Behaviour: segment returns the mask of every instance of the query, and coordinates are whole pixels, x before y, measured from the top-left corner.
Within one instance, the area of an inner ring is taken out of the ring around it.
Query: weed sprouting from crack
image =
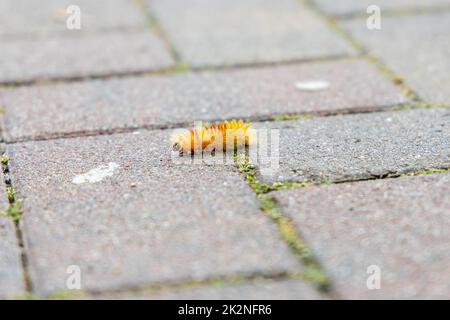
[[[313,118],[314,116],[311,114],[280,114],[282,115],[277,115],[273,116],[272,120],[277,121],[299,120],[309,120]]]
[[[23,214],[22,205],[22,200],[16,198],[16,192],[12,185],[11,180],[9,176],[10,171],[9,168],[9,163],[10,159],[7,153],[5,151],[2,155],[0,160],[2,168],[9,204],[8,208],[6,210],[0,211],[0,215],[9,217],[13,222],[15,227],[18,247],[21,249],[21,260],[23,269],[23,273],[25,288],[27,292],[24,294],[31,296],[32,286],[30,278],[28,272],[28,264],[24,249],[24,242],[20,226],[20,222],[22,218]]]
[[[7,166],[9,161],[9,156],[5,153],[3,153],[1,157],[1,161],[0,159],[2,165],[5,166]]]
[[[10,217],[14,223],[18,224],[20,221],[22,217],[22,202],[21,200],[17,200],[12,203],[9,206],[6,210],[0,211],[0,215]]]
[[[276,200],[268,195],[260,195],[259,197],[261,208],[275,223],[277,226],[282,238],[288,245],[300,261],[301,261],[305,268],[302,274],[303,279],[312,283],[317,286],[320,290],[327,291],[330,287],[330,281],[328,277],[313,257],[308,247],[298,234],[294,224],[291,220],[283,215],[280,208],[277,203]]]
[[[0,215],[10,217],[17,225],[20,221],[22,216],[22,201],[16,198],[16,190],[12,187],[10,179],[8,178],[9,170],[9,157],[7,153],[3,153],[0,160],[2,167],[3,172],[5,179],[6,189],[6,193],[8,198],[9,204],[8,208],[6,210],[0,211]]]
[[[288,245],[297,257],[302,263],[305,268],[302,274],[303,279],[312,283],[317,286],[320,290],[327,291],[331,285],[328,277],[313,258],[308,248],[305,243],[300,237],[292,221],[283,215],[280,208],[274,199],[266,194],[272,191],[304,187],[310,184],[308,182],[296,183],[298,182],[276,183],[271,185],[261,184],[256,177],[256,166],[250,162],[250,158],[246,155],[241,153],[235,155],[235,159],[239,172],[245,175],[246,180],[251,188],[254,190],[259,200],[261,208],[277,226],[282,238]]]

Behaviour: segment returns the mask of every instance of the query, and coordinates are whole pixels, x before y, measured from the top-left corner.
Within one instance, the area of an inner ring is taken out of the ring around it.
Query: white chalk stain
[[[315,91],[322,90],[326,89],[330,87],[330,83],[326,81],[322,80],[314,80],[310,81],[303,81],[297,82],[295,83],[295,87],[300,90],[309,91]]]
[[[72,182],[76,184],[89,183],[95,183],[100,181],[107,177],[111,177],[114,173],[114,170],[118,168],[119,166],[118,164],[113,162],[109,162],[108,165],[102,165],[87,172],[83,174],[78,175],[73,178]]]

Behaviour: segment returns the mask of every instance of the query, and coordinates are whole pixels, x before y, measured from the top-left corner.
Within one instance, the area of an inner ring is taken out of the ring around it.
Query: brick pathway
[[[243,1],[215,0],[50,0],[33,3],[25,0],[2,0],[0,4],[0,95],[3,167],[0,227],[0,298],[53,298],[233,299],[450,298],[450,204],[448,194],[450,183],[450,45],[449,40],[450,0],[410,1],[253,0]],[[214,121],[234,118],[250,119],[258,130],[275,129],[279,131],[279,166],[273,175],[266,175],[261,162],[235,161],[229,157],[227,163],[192,163],[191,158],[174,156],[169,141],[173,129],[192,125],[194,121]],[[382,7],[382,30],[366,29],[366,7],[372,3]],[[82,30],[67,30],[65,8],[72,3],[81,7]],[[81,290],[67,290],[68,267],[75,265],[81,269]],[[381,289],[372,289],[370,269],[380,270]]]

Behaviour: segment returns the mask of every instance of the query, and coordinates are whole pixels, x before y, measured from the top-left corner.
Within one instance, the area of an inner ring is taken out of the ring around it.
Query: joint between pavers
[[[383,16],[390,17],[395,17],[412,16],[426,14],[437,14],[450,11],[450,5],[436,5],[438,6],[426,7],[421,7],[397,8],[383,9]],[[367,19],[367,13],[363,10],[360,12],[354,12],[331,15],[334,19],[335,18],[343,20],[362,19]]]
[[[23,215],[22,204],[22,200],[17,198],[15,189],[14,189],[10,175],[9,163],[10,159],[7,153],[3,150],[1,150],[2,155],[0,160],[3,174],[6,191],[9,203],[9,207],[4,211],[0,212],[0,214],[8,217],[12,220],[15,228],[17,242],[20,252],[20,256],[23,274],[24,287],[26,291],[26,294],[31,294],[32,290],[32,285],[30,276],[28,270],[28,259],[26,255],[24,244],[23,234],[21,229],[20,222]]]
[[[420,103],[426,103],[410,86],[408,86],[404,79],[393,71],[377,57],[372,54],[350,34],[340,27],[336,18],[337,17],[329,16],[324,13],[310,0],[297,0],[299,1],[312,10],[326,22],[332,30],[339,34],[361,54],[365,57],[365,59],[373,65],[388,79],[401,90],[404,96],[410,98],[413,102]]]
[[[154,31],[157,35],[162,41],[177,65],[177,68],[188,69],[187,64],[183,62],[179,53],[161,26],[157,18],[146,5],[144,0],[134,0],[133,2],[135,3],[141,12],[144,16],[149,28]]]
[[[265,195],[271,192],[283,190],[287,190],[304,188],[313,186],[330,185],[348,183],[366,181],[374,180],[391,179],[403,177],[412,177],[425,175],[432,174],[450,174],[450,167],[430,167],[426,168],[414,170],[410,170],[403,172],[397,172],[391,171],[381,174],[373,174],[369,173],[368,177],[363,177],[359,178],[355,177],[351,177],[347,179],[327,181],[315,180],[305,180],[302,182],[291,181],[281,182],[275,182],[270,185],[265,184],[263,188],[261,188],[265,191],[259,193],[259,195]]]
[[[129,77],[162,76],[166,76],[180,74],[189,72],[196,73],[215,71],[229,71],[253,68],[257,68],[281,66],[288,66],[293,64],[314,63],[357,59],[363,56],[335,55],[321,57],[297,59],[271,62],[238,63],[233,65],[211,66],[190,66],[186,63],[182,61],[177,62],[175,66],[156,69],[135,71],[113,72],[105,74],[94,74],[79,76],[59,76],[38,79],[9,81],[0,82],[0,88],[8,88],[25,87],[37,85],[47,85],[68,83],[88,81],[118,79]]]
[[[406,103],[404,104],[396,104],[387,106],[373,107],[365,107],[344,109],[333,111],[323,111],[300,113],[292,113],[272,115],[267,115],[244,117],[233,117],[217,119],[199,120],[205,123],[210,123],[228,121],[238,118],[246,122],[277,122],[296,120],[310,120],[316,117],[329,117],[343,115],[357,114],[374,113],[390,111],[406,111],[418,108],[449,108],[450,106],[412,103]],[[126,133],[130,133],[139,130],[168,130],[182,128],[188,128],[192,126],[192,122],[180,122],[164,124],[144,125],[125,127],[120,127],[108,129],[90,130],[54,133],[46,133],[35,136],[21,136],[16,138],[4,137],[2,142],[6,144],[13,144],[22,142],[39,141],[78,138],[96,136],[110,135]]]
[[[261,210],[266,213],[269,218],[275,223],[282,239],[288,246],[296,257],[305,268],[301,273],[300,278],[306,282],[310,283],[323,293],[332,297],[337,297],[337,293],[332,290],[332,286],[330,278],[325,272],[320,265],[314,258],[306,243],[298,233],[292,221],[283,215],[282,211],[275,199],[266,193],[276,190],[281,190],[284,186],[270,186],[265,184],[261,184],[256,177],[256,168],[251,164],[248,156],[241,153],[235,155],[235,159],[238,170],[244,175],[245,179],[249,185],[255,192],[258,199]],[[304,187],[306,183],[292,183],[291,187]]]
[[[60,290],[46,296],[42,296],[31,294],[25,294],[16,298],[27,300],[40,299],[61,300],[94,298],[110,294],[157,294],[169,290],[175,290],[201,288],[216,287],[220,287],[245,283],[257,284],[265,281],[290,280],[302,280],[304,276],[300,273],[291,271],[281,271],[283,272],[268,273],[235,274],[209,278],[198,280],[188,279],[172,281],[155,282],[140,286],[124,287],[113,289],[103,289],[71,290]]]

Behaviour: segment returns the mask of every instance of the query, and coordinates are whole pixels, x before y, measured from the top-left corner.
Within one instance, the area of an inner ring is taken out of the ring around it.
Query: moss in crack
[[[239,172],[245,175],[246,180],[251,188],[255,191],[257,195],[265,193],[270,191],[270,186],[266,184],[261,184],[256,177],[256,169],[255,165],[251,163],[249,156],[243,153],[239,153],[235,155],[235,161],[238,167]]]
[[[50,300],[77,300],[86,299],[87,295],[84,291],[80,290],[61,290],[54,293],[47,298]]]
[[[330,287],[330,282],[328,277],[313,258],[308,247],[298,234],[295,226],[292,221],[283,215],[275,199],[267,195],[261,195],[259,196],[261,208],[276,224],[283,239],[302,263],[304,265],[305,269],[302,275],[304,279],[316,285],[320,290],[326,290]]]
[[[7,210],[3,210],[5,211],[0,211],[0,215],[10,217],[16,224],[19,223],[22,217],[22,201],[20,200],[16,200],[15,202],[11,203]]]
[[[279,115],[273,116],[272,120],[277,121],[299,120],[309,120],[313,118],[313,115],[311,114],[281,114],[283,115]]]
[[[11,205],[15,200],[16,192],[14,188],[10,186],[7,186],[6,189],[8,200]]]
[[[40,300],[42,299],[38,296],[29,292],[25,292],[23,293],[18,295],[13,298],[16,300]]]
[[[429,169],[426,169],[422,171],[415,172],[405,175],[412,176],[417,176],[431,174],[446,174],[450,173],[450,168],[438,169],[433,168]]]
[[[1,164],[5,166],[8,165],[9,161],[9,157],[8,154],[4,153],[3,153],[1,157]]]

